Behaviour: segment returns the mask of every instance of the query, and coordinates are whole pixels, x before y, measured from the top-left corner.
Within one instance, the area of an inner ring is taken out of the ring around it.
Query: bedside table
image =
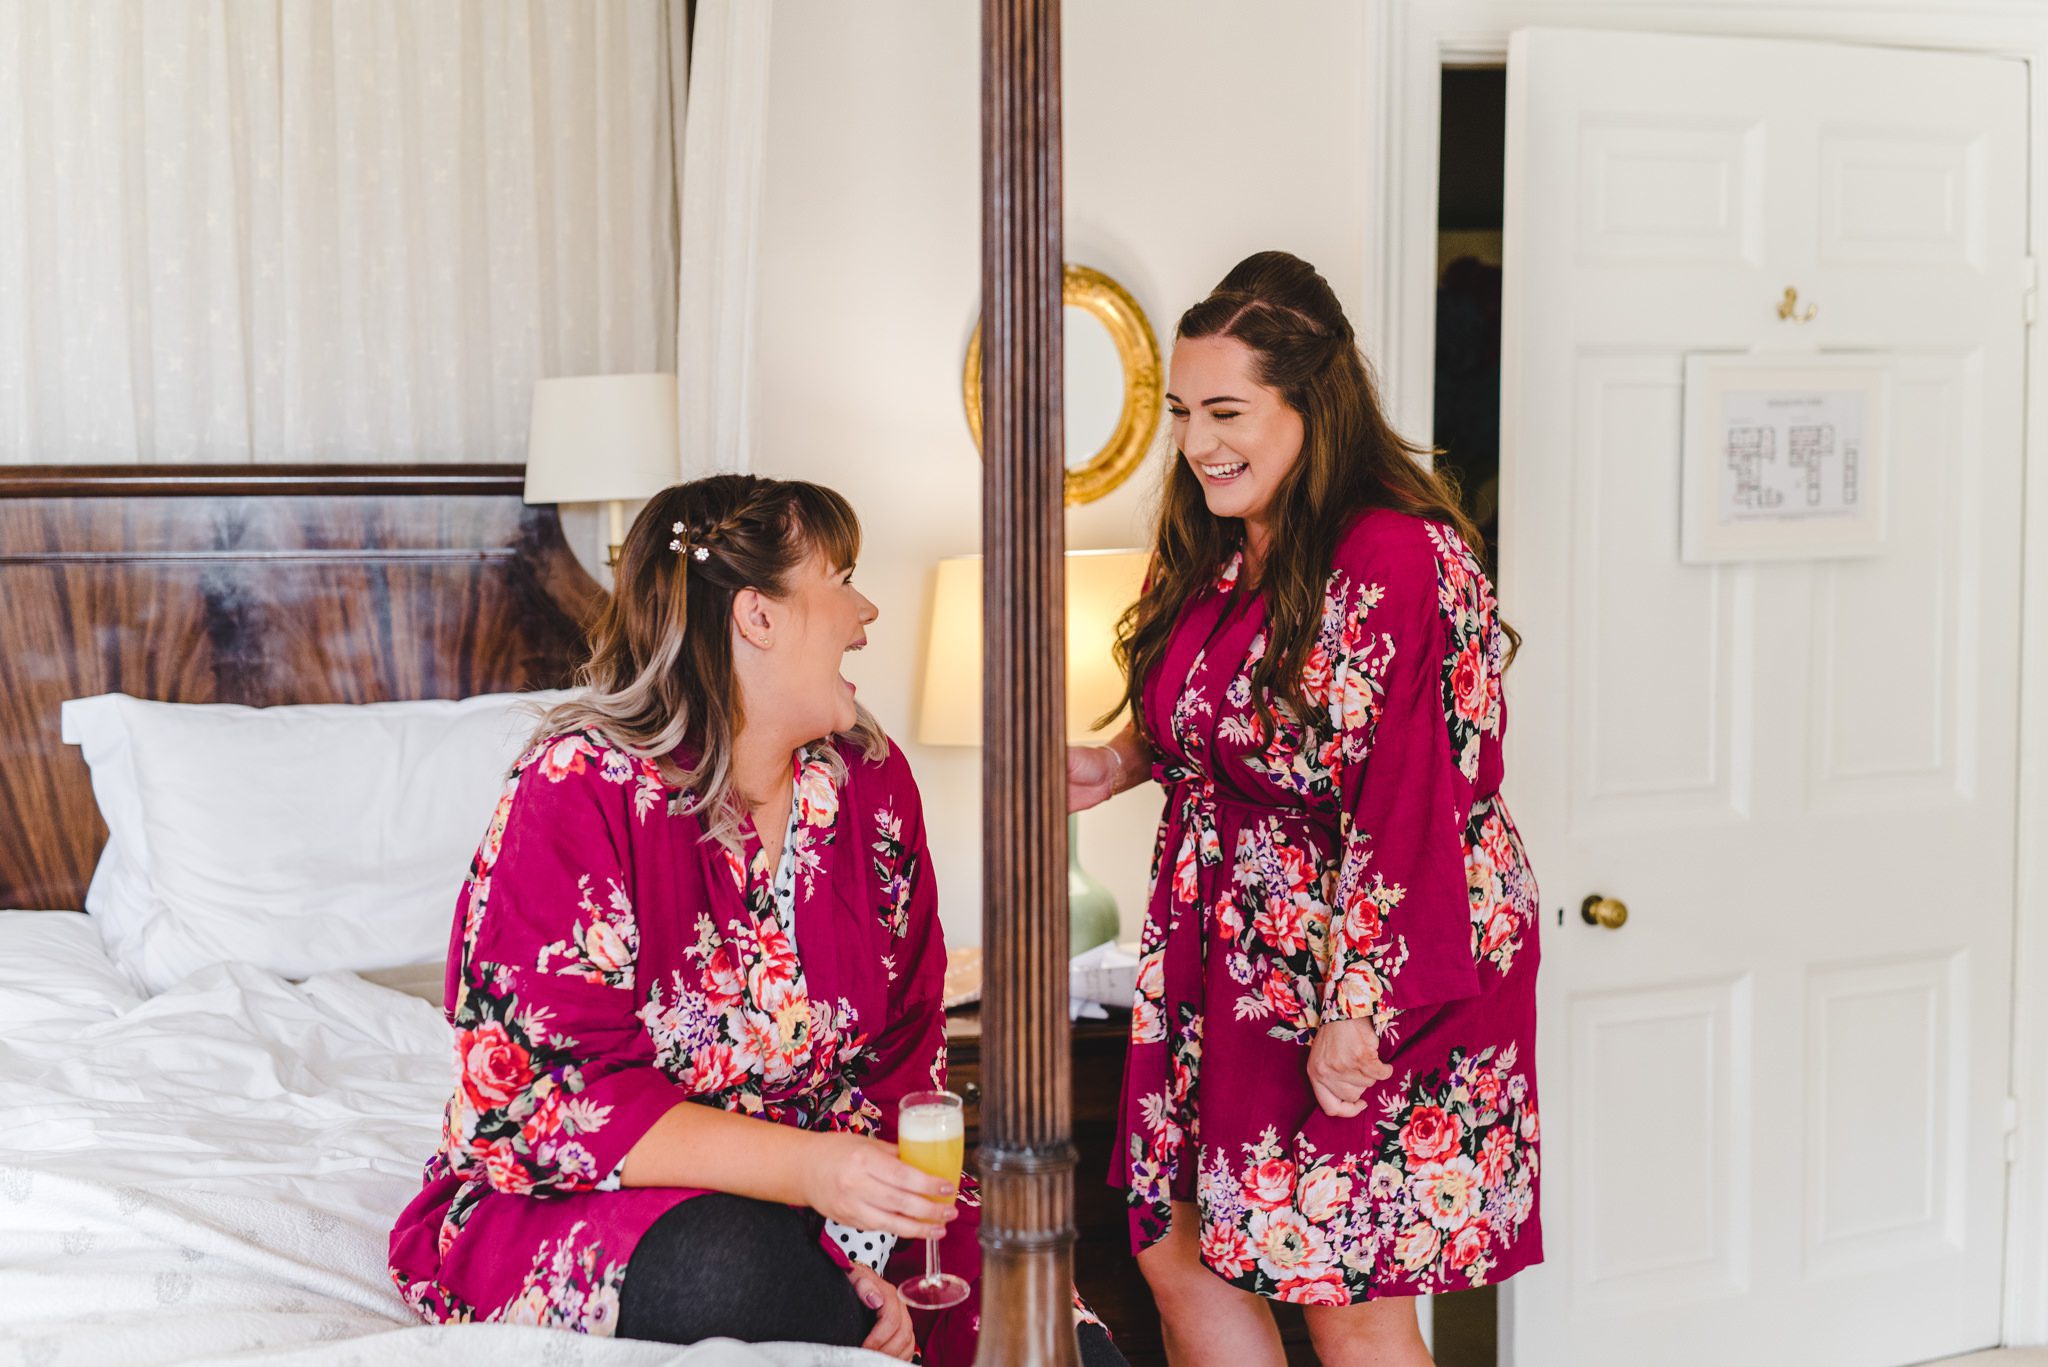
[[[1073,1141],[1079,1157],[1074,1178],[1077,1238],[1074,1255],[1075,1281],[1081,1294],[1109,1328],[1116,1343],[1134,1367],[1164,1367],[1165,1357],[1156,1307],[1129,1247],[1123,1191],[1108,1185],[1122,1082],[1129,1015],[1114,1011],[1108,1020],[1078,1020],[1071,1024]],[[980,1020],[975,1006],[948,1013],[947,1041],[950,1088],[963,1097],[970,1162],[978,1141],[982,1073]],[[1290,1363],[1311,1364],[1315,1360],[1298,1307],[1274,1306]]]

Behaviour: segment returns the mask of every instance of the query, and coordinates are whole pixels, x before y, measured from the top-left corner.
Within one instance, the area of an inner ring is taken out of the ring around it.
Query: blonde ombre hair
[[[701,817],[707,837],[737,847],[743,809],[731,767],[735,738],[746,722],[733,658],[731,616],[735,596],[747,587],[778,599],[786,597],[792,573],[815,551],[839,568],[853,565],[861,545],[860,525],[842,495],[817,484],[729,473],[670,487],[649,502],[635,521],[620,551],[610,603],[593,629],[591,653],[575,677],[578,694],[543,713],[534,740],[577,731],[596,731],[626,753],[656,762],[665,780],[682,791],[671,812]],[[857,722],[848,735],[871,761],[886,756],[889,744],[876,718],[857,704]],[[844,783],[844,765],[836,749],[826,748],[835,783]]]

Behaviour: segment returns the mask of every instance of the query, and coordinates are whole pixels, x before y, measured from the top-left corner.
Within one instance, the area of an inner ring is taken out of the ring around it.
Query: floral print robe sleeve
[[[462,940],[450,951],[449,989],[461,1082],[450,1104],[445,1134],[450,1172],[460,1177],[479,1176],[495,1191],[510,1194],[589,1191],[616,1185],[627,1152],[662,1115],[691,1095],[656,1065],[652,1043],[637,1013],[635,969],[640,940],[623,852],[631,847],[634,809],[662,799],[616,750],[597,758],[620,769],[622,781],[564,781],[552,755],[540,759],[538,778],[515,804],[509,789],[494,818],[466,899]],[[572,751],[569,765],[593,758]]]
[[[881,888],[883,915],[896,945],[883,961],[890,992],[889,1024],[872,1043],[877,1080],[866,1091],[879,1110],[883,1137],[895,1139],[897,1102],[912,1092],[944,1087],[946,1066],[944,987],[946,956],[920,806],[907,809],[892,806],[874,813],[870,821],[869,855],[876,884]]]
[[[1466,718],[1490,696],[1498,701],[1498,676],[1482,669],[1475,581],[1456,556],[1437,593],[1409,592],[1389,597],[1385,574],[1375,577],[1368,553],[1353,539],[1331,578],[1323,636],[1330,648],[1329,719],[1335,735],[1339,865],[1330,936],[1330,962],[1322,998],[1324,1019],[1368,1018],[1383,1030],[1394,1010],[1412,1010],[1475,995],[1480,985],[1472,955],[1464,835],[1474,801],[1480,728]]]

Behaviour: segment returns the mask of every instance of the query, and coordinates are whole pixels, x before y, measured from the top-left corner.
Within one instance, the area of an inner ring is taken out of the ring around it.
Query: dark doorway
[[[1433,442],[1445,452],[1438,464],[1456,480],[1464,506],[1487,540],[1489,573],[1495,569],[1498,521],[1500,330],[1506,72],[1499,68],[1446,69],[1442,75],[1439,157],[1438,258]]]
[[[1463,505],[1485,538],[1487,569],[1497,582],[1501,297],[1506,72],[1499,68],[1462,68],[1442,72],[1433,443],[1443,451],[1438,467],[1455,478]],[[1442,1294],[1434,1299],[1433,1355],[1439,1367],[1496,1367],[1498,1360],[1498,1302],[1494,1287]]]

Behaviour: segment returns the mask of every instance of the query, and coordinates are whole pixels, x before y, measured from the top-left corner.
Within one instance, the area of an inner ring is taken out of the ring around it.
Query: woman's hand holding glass
[[[889,1233],[905,1239],[937,1238],[957,1215],[953,1203],[958,1178],[951,1180],[931,1176],[900,1160],[895,1145],[849,1133],[818,1134],[820,1157],[805,1170],[805,1204],[829,1218],[856,1229]]]
[[[907,1094],[898,1105],[898,1150],[905,1161],[936,1178],[958,1179],[964,1160],[964,1115],[961,1097],[945,1090]],[[963,1278],[940,1270],[937,1234],[926,1236],[924,1273],[902,1282],[899,1289],[905,1302],[916,1309],[941,1310],[965,1302],[971,1290]],[[947,1218],[954,1214],[949,1198]]]

